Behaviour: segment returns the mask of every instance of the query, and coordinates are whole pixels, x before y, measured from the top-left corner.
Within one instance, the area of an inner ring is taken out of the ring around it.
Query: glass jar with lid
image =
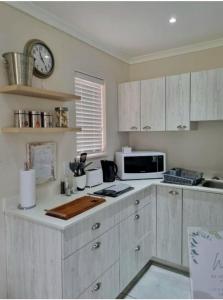
[[[55,126],[58,127],[66,127],[64,128],[68,127],[68,108],[66,107],[56,107],[55,110]]]

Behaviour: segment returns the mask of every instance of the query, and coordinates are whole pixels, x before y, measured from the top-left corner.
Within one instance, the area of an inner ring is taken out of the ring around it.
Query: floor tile
[[[150,268],[143,276],[128,294],[129,295],[137,299],[147,298],[148,299],[165,299],[163,298],[170,299],[186,299],[190,298],[190,282],[189,278],[183,275],[152,265]]]

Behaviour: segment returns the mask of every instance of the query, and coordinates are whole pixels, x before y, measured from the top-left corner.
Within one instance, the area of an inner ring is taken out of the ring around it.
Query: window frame
[[[75,71],[74,78],[74,90],[76,91],[75,83],[75,79],[78,78],[94,83],[97,83],[102,85],[102,138],[103,142],[102,144],[103,150],[102,148],[100,152],[90,153],[86,150],[87,153],[89,158],[96,158],[103,157],[107,156],[107,128],[106,123],[107,125],[106,118],[106,88],[105,81],[102,79],[85,73],[77,71]],[[76,137],[76,141],[75,145],[77,157],[78,156],[80,155],[80,152],[77,151],[77,134]],[[77,114],[76,109],[76,105],[75,108],[75,125],[76,123],[76,118]]]

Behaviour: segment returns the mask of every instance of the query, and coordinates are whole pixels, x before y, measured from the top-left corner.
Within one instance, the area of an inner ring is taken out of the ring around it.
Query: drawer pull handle
[[[176,191],[171,190],[170,192],[169,190],[169,194],[173,195],[174,196],[178,195],[179,193]]]
[[[101,224],[98,222],[92,225],[92,230],[96,230],[100,228]]]
[[[134,130],[138,129],[137,128],[136,126],[133,126],[129,129]]]
[[[135,205],[139,205],[140,204],[140,200],[135,200]]]
[[[96,292],[97,291],[101,288],[101,282],[97,282],[99,283],[96,283],[92,290],[92,292]]]
[[[178,129],[182,129],[182,125],[178,125],[177,127]]]
[[[183,125],[183,129],[186,129],[188,127],[185,125]]]
[[[134,218],[136,220],[138,220],[140,217],[139,213],[138,215],[137,213]]]
[[[135,252],[141,251],[139,250],[141,249],[140,245],[137,245],[135,249]]]
[[[91,249],[94,250],[99,248],[101,244],[100,242],[96,242],[96,243],[92,245]]]
[[[147,125],[148,126],[144,126],[143,129],[151,129],[151,126]]]

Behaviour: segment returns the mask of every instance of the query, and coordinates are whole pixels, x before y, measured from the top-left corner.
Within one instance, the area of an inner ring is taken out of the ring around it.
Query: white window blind
[[[81,96],[81,101],[76,101],[76,126],[82,128],[82,132],[77,132],[76,137],[77,153],[86,152],[89,154],[93,154],[102,153],[105,151],[105,145],[104,140],[105,136],[104,123],[104,81],[90,76],[85,75],[81,73],[77,73],[75,77],[75,94]]]

